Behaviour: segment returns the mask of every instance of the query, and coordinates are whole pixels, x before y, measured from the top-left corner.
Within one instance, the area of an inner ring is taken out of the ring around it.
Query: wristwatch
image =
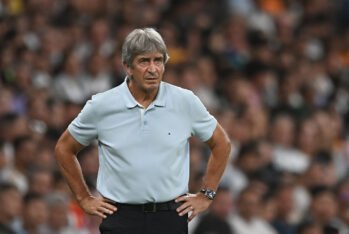
[[[209,199],[212,200],[215,198],[216,194],[216,192],[212,190],[207,188],[204,188],[199,191]]]

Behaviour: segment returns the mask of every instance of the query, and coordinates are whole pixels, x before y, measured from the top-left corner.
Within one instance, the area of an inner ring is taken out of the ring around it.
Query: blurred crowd
[[[125,76],[121,62],[120,48],[125,37],[132,29],[151,26],[159,30],[168,46],[170,60],[166,66],[165,81],[193,90],[228,132],[234,149],[224,175],[216,198],[209,211],[190,223],[191,234],[349,234],[349,0],[116,0],[2,0],[0,7],[0,233],[37,234],[98,234],[99,219],[84,214],[76,203],[55,162],[53,149],[57,139],[91,96],[122,83]],[[199,191],[209,153],[204,144],[192,139],[191,144],[191,163],[190,192]],[[78,157],[87,183],[93,193],[98,194],[95,187],[98,165],[97,144],[84,148]]]

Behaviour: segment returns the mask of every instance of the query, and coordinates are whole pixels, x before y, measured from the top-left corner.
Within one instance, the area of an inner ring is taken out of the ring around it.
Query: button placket
[[[144,125],[144,120],[145,110],[142,106],[140,109],[140,115],[141,129],[143,129]]]
[[[145,111],[142,124],[143,124],[143,131],[147,131],[149,128],[149,119],[148,121],[149,114],[148,110],[145,110]]]

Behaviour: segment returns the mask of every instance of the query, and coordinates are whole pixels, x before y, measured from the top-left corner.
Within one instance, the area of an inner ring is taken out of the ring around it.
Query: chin
[[[160,85],[159,84],[155,84],[153,85],[146,85],[144,86],[144,90],[147,92],[152,92],[157,90],[157,88],[158,90]]]
[[[145,88],[148,89],[154,89],[159,88],[160,84],[160,82],[153,82],[155,83],[151,83],[145,84]]]

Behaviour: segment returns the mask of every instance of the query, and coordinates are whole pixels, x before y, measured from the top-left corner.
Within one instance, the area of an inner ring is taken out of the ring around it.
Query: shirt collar
[[[131,109],[137,106],[141,106],[136,100],[131,93],[128,87],[127,83],[128,77],[126,77],[124,81],[121,85],[125,98],[125,104],[127,108]],[[165,98],[165,87],[163,82],[161,82],[157,96],[153,103],[154,103],[154,106],[163,107],[164,107],[166,103]]]
[[[161,82],[160,84],[158,93],[155,100],[154,101],[154,105],[160,107],[164,107],[166,105],[165,92],[166,86],[165,88],[164,82]]]

